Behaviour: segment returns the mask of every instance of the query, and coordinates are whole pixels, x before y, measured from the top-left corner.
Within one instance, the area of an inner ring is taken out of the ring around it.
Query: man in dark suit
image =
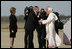
[[[30,12],[33,10],[33,6],[29,6],[31,7],[26,7],[24,11],[25,16],[24,19],[26,23]]]
[[[28,42],[27,44],[28,41],[28,33],[26,31],[26,24],[28,19],[29,13],[33,10],[33,6],[29,6],[31,7],[26,7],[24,11],[25,17],[24,16],[25,24],[25,28],[24,26],[25,32],[24,40],[25,46],[26,49],[27,47]]]
[[[29,13],[29,7],[26,7],[24,10],[24,15],[25,13],[24,18],[25,22],[27,22],[27,20]]]
[[[38,38],[39,48],[43,48],[43,45],[45,49],[46,47],[46,39],[45,41],[46,34],[46,30],[45,25],[41,24],[39,24],[36,28],[38,36]],[[39,20],[42,19],[44,20],[47,19],[46,13],[44,9],[42,8],[39,13],[40,14],[38,18]]]
[[[33,32],[38,24],[38,21],[37,14],[39,10],[39,8],[40,7],[36,6],[32,9],[34,10],[30,12],[27,22],[25,28],[26,26],[26,33],[28,34],[29,38],[28,37],[29,41],[30,42],[26,42],[28,43],[28,48],[34,48],[33,41]]]
[[[11,14],[9,18],[10,22],[9,28],[10,32],[10,44],[11,44],[10,48],[13,48],[14,40],[15,36],[16,38],[17,26],[17,19],[15,15],[16,9],[17,8],[11,7],[10,12]]]
[[[26,27],[25,29],[26,24],[29,14],[29,7],[26,7],[24,11],[25,17],[24,15],[25,24],[24,28],[25,30],[25,34],[24,38],[25,48],[27,48],[27,43],[28,39],[26,38],[28,38],[28,34],[26,32]]]

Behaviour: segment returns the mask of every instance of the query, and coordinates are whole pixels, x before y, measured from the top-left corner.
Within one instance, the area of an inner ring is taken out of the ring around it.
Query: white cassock
[[[46,24],[46,34],[47,32],[46,37],[47,41],[48,39],[49,45],[47,46],[53,46],[57,47],[60,46],[61,42],[61,40],[59,36],[57,34],[55,30],[55,28],[54,24],[55,20],[57,20],[58,19],[56,15],[55,14],[51,12],[48,17],[47,20],[43,20],[42,23],[42,24]]]

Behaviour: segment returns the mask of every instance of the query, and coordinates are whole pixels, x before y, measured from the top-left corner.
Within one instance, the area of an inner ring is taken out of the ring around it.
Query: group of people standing
[[[25,48],[34,48],[33,39],[33,35],[35,28],[37,32],[38,41],[39,45],[39,48],[44,48],[42,47],[46,48],[46,40],[47,40],[48,45],[47,43],[48,46],[47,47],[50,48],[58,48],[56,47],[60,46],[61,42],[61,40],[57,33],[58,33],[58,28],[57,30],[54,24],[56,24],[54,22],[60,18],[56,17],[58,16],[58,13],[55,14],[53,11],[53,9],[49,6],[46,7],[46,11],[42,8],[39,12],[39,7],[37,6],[32,7],[34,6],[29,6],[31,7],[26,7],[24,11],[25,15],[24,19],[25,21],[25,25],[24,30],[25,28],[25,34],[24,38]],[[10,40],[11,46],[10,46],[12,49],[13,45],[15,36],[16,38],[17,26],[17,20],[15,14],[15,10],[16,10],[13,6],[10,10],[11,14],[9,18],[10,22],[10,28],[9,26],[10,30]]]
[[[30,48],[34,48],[33,41],[33,33],[36,28],[37,32],[38,36],[37,34],[39,46],[39,48],[42,48],[44,44],[44,47],[46,47],[45,44],[46,46],[45,42],[46,43],[45,39],[44,39],[46,35],[45,26],[46,25],[41,24],[40,25],[38,21],[41,19],[46,19],[46,11],[45,13],[44,9],[41,9],[40,13],[39,11],[39,7],[38,6],[32,7],[31,5],[29,9],[31,10],[29,14],[28,13],[28,16],[26,12],[25,18],[25,20],[27,20],[25,24],[25,40],[24,38],[25,42],[25,48],[29,47]],[[29,18],[26,19],[27,16]]]

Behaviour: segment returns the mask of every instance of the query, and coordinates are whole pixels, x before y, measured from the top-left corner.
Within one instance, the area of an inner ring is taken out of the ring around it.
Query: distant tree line
[[[1,16],[1,21],[3,21],[6,22],[4,21],[8,22],[9,20],[9,16]],[[20,16],[16,16],[18,22],[19,21],[24,21],[24,16],[22,15],[18,15]]]
[[[69,20],[70,17],[71,19],[71,16],[67,15],[69,16],[61,15],[59,16],[61,21],[63,20],[67,20],[65,21]],[[9,16],[1,16],[1,23],[3,21],[8,22],[9,20]],[[17,15],[17,20],[21,22],[24,22],[24,15],[19,15],[18,17]]]

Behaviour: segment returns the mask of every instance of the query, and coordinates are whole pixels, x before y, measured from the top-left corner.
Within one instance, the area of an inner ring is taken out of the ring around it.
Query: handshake
[[[39,20],[39,24],[41,24],[43,20],[41,20],[43,19]]]

